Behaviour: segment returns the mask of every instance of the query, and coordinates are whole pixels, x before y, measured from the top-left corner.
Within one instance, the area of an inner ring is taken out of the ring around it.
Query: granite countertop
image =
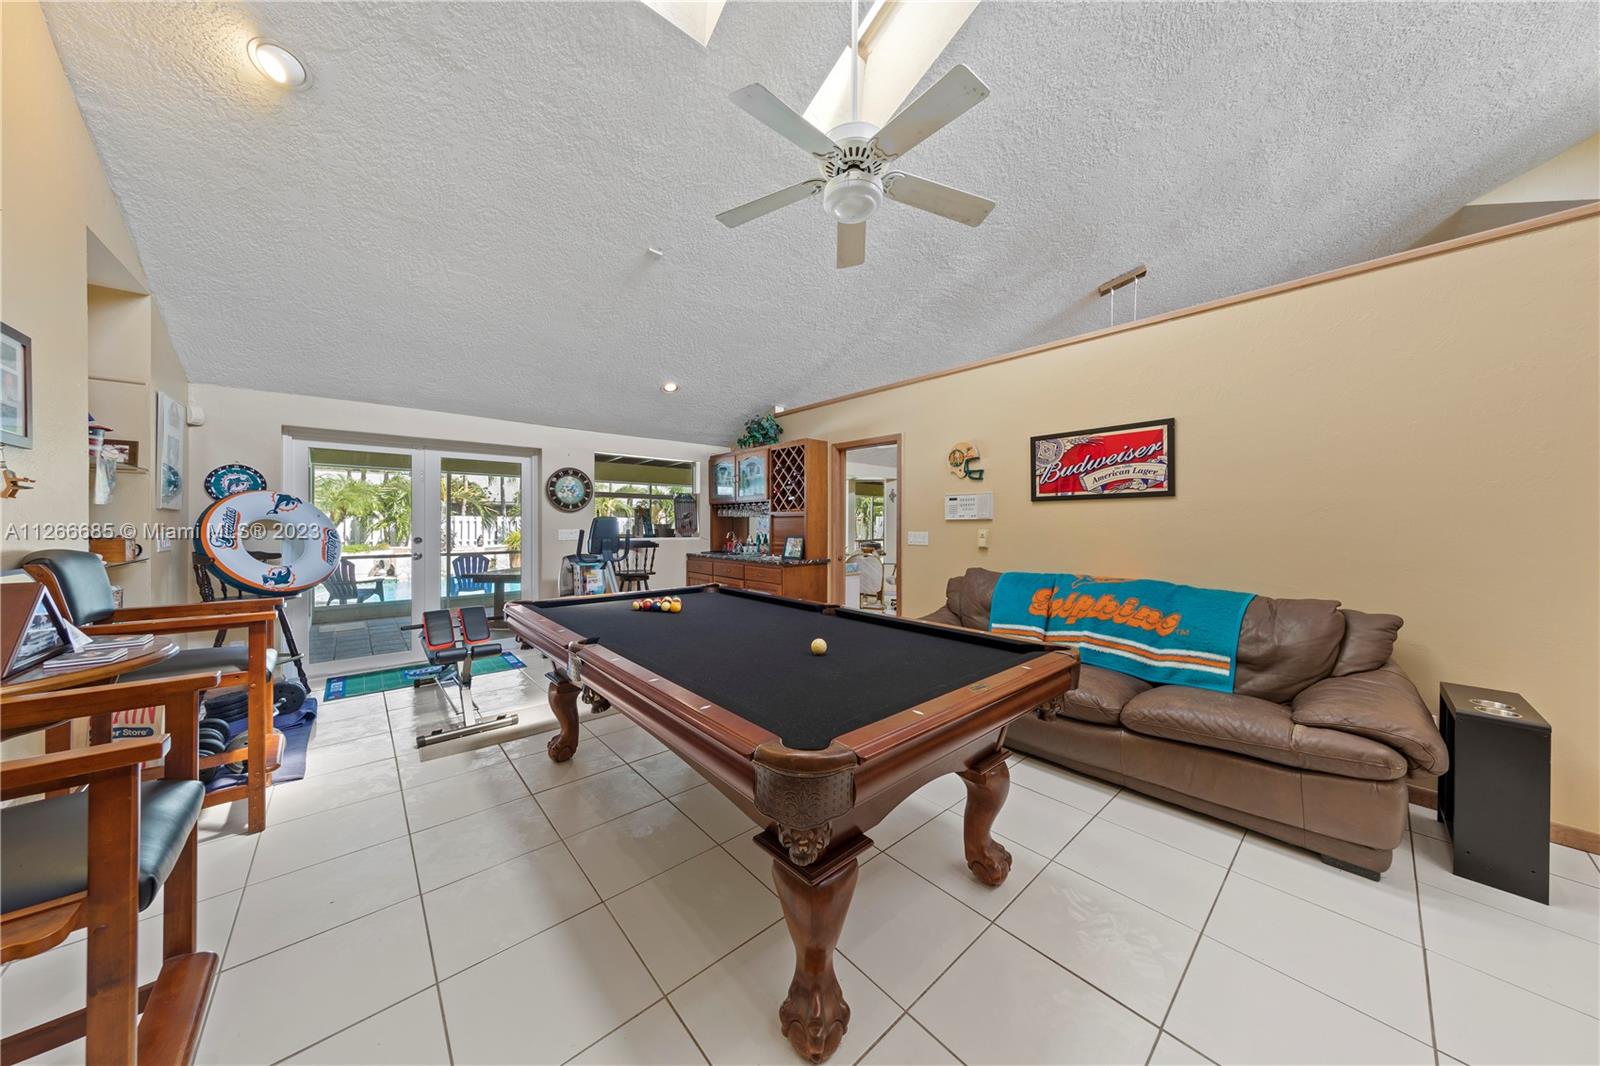
[[[715,551],[686,552],[686,557],[701,557],[714,560],[733,561],[756,565],[783,566],[802,566],[825,565],[831,560],[827,558],[805,559],[786,559],[780,556],[766,555],[753,555]]]

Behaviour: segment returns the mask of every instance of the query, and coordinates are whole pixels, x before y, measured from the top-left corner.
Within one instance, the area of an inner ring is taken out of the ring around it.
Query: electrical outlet
[[[574,542],[579,541],[582,529],[569,529],[563,528],[558,530],[558,541],[570,541]]]
[[[978,532],[978,545],[980,549],[987,549],[989,545],[988,542],[988,530],[983,530]]]
[[[908,531],[906,535],[906,543],[909,545],[925,546],[929,544],[929,533],[925,531]]]

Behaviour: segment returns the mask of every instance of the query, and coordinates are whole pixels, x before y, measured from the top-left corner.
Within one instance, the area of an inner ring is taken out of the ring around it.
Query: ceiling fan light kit
[[[837,224],[837,267],[857,266],[865,260],[865,224],[886,198],[974,227],[981,224],[995,205],[991,200],[903,172],[885,170],[887,165],[989,96],[990,89],[965,65],[957,65],[880,128],[859,119],[859,91],[852,84],[852,120],[823,133],[763,86],[755,83],[733,92],[730,97],[736,105],[814,157],[821,175],[716,215],[725,226],[733,228],[821,192],[824,210]],[[852,40],[859,36],[855,25]]]

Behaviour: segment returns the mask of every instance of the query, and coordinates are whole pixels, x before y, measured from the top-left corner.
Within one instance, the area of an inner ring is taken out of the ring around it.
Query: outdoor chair
[[[464,593],[491,591],[492,583],[474,580],[471,575],[484,573],[491,568],[488,556],[481,553],[472,553],[456,556],[451,563],[450,595],[454,596]]]
[[[355,576],[355,566],[351,559],[341,559],[336,574],[325,581],[323,587],[327,590],[330,605],[340,604],[353,601],[358,605],[366,599],[375,596],[381,602],[384,598],[384,577],[360,579]]]

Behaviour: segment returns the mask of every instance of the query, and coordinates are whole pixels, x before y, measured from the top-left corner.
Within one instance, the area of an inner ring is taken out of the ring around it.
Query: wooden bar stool
[[[619,591],[641,591],[650,589],[650,580],[654,575],[654,562],[657,545],[653,542],[642,541],[638,542],[625,542],[623,554],[615,568]]]

